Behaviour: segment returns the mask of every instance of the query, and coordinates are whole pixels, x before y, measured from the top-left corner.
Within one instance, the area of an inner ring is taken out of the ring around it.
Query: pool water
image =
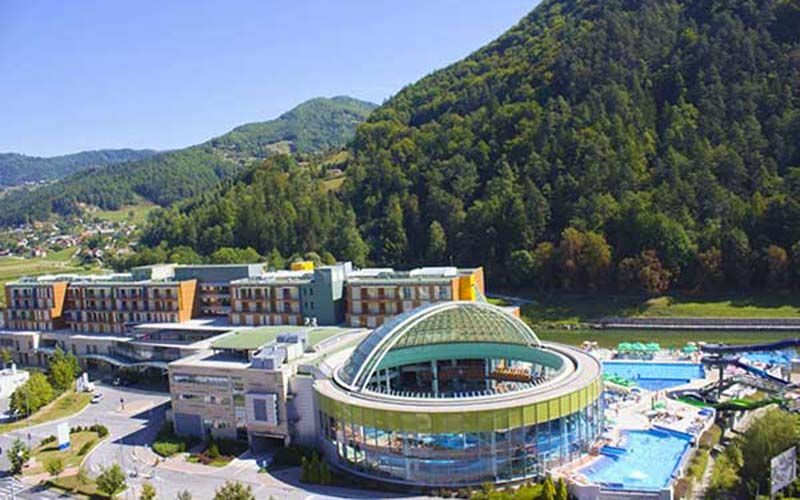
[[[613,456],[603,456],[590,465],[578,471],[592,482],[609,487],[630,490],[660,490],[668,486],[676,469],[690,446],[690,436],[656,430],[636,431],[623,431],[623,441],[620,445],[625,451],[613,450]]]
[[[603,362],[604,372],[622,377],[631,381],[643,389],[656,391],[684,384],[694,379],[703,378],[705,374],[702,364],[686,363],[652,362],[610,361]]]

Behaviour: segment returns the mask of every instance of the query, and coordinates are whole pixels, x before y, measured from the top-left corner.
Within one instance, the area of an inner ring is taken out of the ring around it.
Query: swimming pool
[[[670,483],[673,475],[690,446],[690,436],[653,429],[622,431],[623,441],[620,448],[611,448],[592,464],[578,471],[592,482],[609,487],[630,490],[659,490],[667,487]]]
[[[619,376],[634,382],[640,387],[647,390],[656,391],[684,384],[694,379],[701,378],[705,376],[702,364],[687,363],[612,361],[604,361],[603,365],[605,373]]]

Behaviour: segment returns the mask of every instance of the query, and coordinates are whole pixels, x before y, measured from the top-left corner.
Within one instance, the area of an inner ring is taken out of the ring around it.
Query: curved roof
[[[503,344],[541,347],[541,343],[532,330],[521,320],[499,307],[484,302],[444,302],[427,305],[396,316],[375,330],[359,344],[338,373],[339,381],[353,388],[363,389],[382,360],[390,350],[440,344],[469,343]]]

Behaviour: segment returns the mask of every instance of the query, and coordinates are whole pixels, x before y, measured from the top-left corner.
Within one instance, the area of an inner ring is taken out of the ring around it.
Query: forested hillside
[[[463,61],[407,87],[378,110],[358,131],[344,196],[352,203],[376,261],[389,264],[416,263],[428,256],[464,264],[488,263],[495,275],[542,287],[584,290],[608,286],[655,291],[675,283],[688,288],[728,285],[783,287],[800,272],[800,3],[788,0],[547,0],[509,32]]]
[[[332,147],[341,147],[352,137],[356,126],[363,121],[375,106],[368,103],[345,97],[311,99],[272,121],[245,125],[203,144],[179,150],[165,152],[141,161],[124,163],[80,172],[53,184],[35,189],[15,191],[0,199],[0,224],[14,224],[34,220],[44,220],[54,212],[65,216],[80,212],[79,203],[86,203],[110,210],[144,199],[164,206],[206,191],[223,179],[228,178],[241,171],[247,164],[286,150],[298,153],[316,153]]]
[[[152,150],[108,149],[107,150],[87,151],[73,154],[51,157],[36,157],[12,153],[0,153],[0,187],[7,187],[14,186],[28,182],[38,182],[59,179],[84,169],[143,159],[154,155],[158,152]]]
[[[301,213],[304,207],[323,202],[349,214],[351,207],[374,263],[405,266],[423,263],[485,264],[493,278],[522,286],[580,291],[603,289],[658,292],[674,286],[697,290],[762,287],[785,290],[800,279],[800,24],[799,3],[789,0],[546,0],[514,28],[468,58],[401,90],[359,127],[351,148],[346,181],[335,202],[324,189],[274,195],[262,181],[259,188],[235,187],[231,194],[201,199],[171,215],[187,222],[178,235],[164,233],[170,225],[156,219],[148,241],[172,245],[197,243],[204,254],[227,245],[251,246],[263,254],[275,247],[283,253],[329,250],[342,259],[348,257],[325,237],[305,238],[220,216],[233,213],[248,218],[246,207],[261,207],[269,220]],[[334,219],[311,216],[297,220],[299,234],[332,234],[323,229]],[[249,200],[248,188],[267,198]]]

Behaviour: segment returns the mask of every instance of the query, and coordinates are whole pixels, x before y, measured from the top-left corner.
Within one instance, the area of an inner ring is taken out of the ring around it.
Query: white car
[[[96,404],[100,402],[104,399],[104,397],[103,393],[97,392],[99,393],[96,393],[92,396],[91,403]]]

